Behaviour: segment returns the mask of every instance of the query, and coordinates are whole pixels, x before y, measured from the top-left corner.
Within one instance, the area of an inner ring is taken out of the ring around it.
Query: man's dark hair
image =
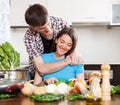
[[[46,8],[40,4],[36,4],[32,5],[27,9],[25,13],[25,17],[26,23],[30,25],[31,26],[42,26],[47,22],[48,18],[48,13]]]

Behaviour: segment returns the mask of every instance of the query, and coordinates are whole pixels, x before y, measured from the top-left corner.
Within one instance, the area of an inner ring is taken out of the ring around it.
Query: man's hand
[[[65,64],[71,64],[72,60],[71,62],[71,57],[69,56],[68,55],[64,61],[67,63]]]
[[[71,63],[69,64],[74,65],[79,64],[83,64],[83,60],[81,56],[80,56],[76,53],[75,52],[66,57],[66,59],[70,57],[71,59]]]
[[[53,84],[59,81],[54,77],[50,77],[52,78],[49,78],[45,80],[44,81],[45,84]]]

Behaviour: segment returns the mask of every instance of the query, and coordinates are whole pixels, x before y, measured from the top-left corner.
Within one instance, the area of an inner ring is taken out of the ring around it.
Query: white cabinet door
[[[26,10],[29,6],[29,5],[37,3],[43,4],[48,10],[50,16],[51,15],[64,18],[69,22],[76,23],[81,23],[98,22],[110,22],[110,0],[11,0],[11,26],[27,26],[27,25],[24,18],[24,14]]]
[[[70,21],[69,22],[70,17],[69,19],[69,14],[70,10],[69,12],[69,7],[71,0],[47,0],[47,8],[50,16],[60,17],[67,20],[69,23]],[[71,24],[71,23],[70,22],[70,24]]]
[[[68,2],[67,4],[68,0],[47,0],[47,7],[49,14],[50,15],[59,17],[63,17],[62,18],[67,16],[68,14],[67,15],[68,9],[67,10],[68,6]]]
[[[42,5],[46,6],[46,0],[12,0],[10,1],[11,9],[11,14],[10,12],[11,17],[10,15],[11,21],[10,19],[11,23],[11,26],[27,26],[26,21],[25,23],[24,15],[27,8],[31,5],[37,3],[44,4]]]
[[[70,9],[69,16],[73,23],[80,22],[110,22],[110,0],[70,0],[70,4],[72,5],[69,5],[69,11]]]

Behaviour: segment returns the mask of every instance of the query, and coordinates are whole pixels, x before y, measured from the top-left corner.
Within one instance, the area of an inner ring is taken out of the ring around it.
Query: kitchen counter
[[[112,100],[111,101],[103,102],[99,103],[101,102],[94,103],[96,102],[91,103],[84,100],[71,101],[65,100],[58,101],[54,102],[36,102],[31,99],[28,97],[21,94],[18,95],[18,96],[14,98],[0,99],[0,105],[119,105],[120,103],[120,95],[116,95],[112,96]]]

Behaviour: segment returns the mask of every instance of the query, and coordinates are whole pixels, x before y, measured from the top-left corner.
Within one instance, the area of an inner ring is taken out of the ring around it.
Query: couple
[[[35,78],[39,77],[39,82],[43,79],[47,81],[47,77],[52,77],[46,74],[48,74],[52,75],[52,73],[57,73],[57,71],[60,72],[60,69],[72,68],[72,67],[75,68],[79,67],[77,65],[82,63],[82,60],[80,56],[76,54],[76,51],[74,51],[75,46],[76,48],[76,44],[77,42],[72,38],[76,38],[75,33],[74,35],[74,30],[70,28],[64,28],[66,27],[70,27],[67,22],[62,19],[57,17],[49,16],[48,13],[47,9],[43,6],[39,4],[36,4],[32,5],[26,10],[25,15],[25,19],[27,23],[30,27],[28,28],[24,37],[24,41],[29,57],[29,65],[30,79],[34,79],[36,84],[37,79]],[[51,47],[55,41],[55,43],[56,43],[54,47],[56,47],[55,52],[53,53],[50,53],[51,52]],[[66,77],[71,75],[67,72],[67,73],[62,72],[63,75],[64,73]],[[52,56],[52,62],[50,58],[47,58],[46,57],[46,56]],[[69,66],[71,65],[75,65],[77,66]],[[53,78],[51,81],[55,81]],[[51,54],[46,54],[44,53],[49,53]],[[77,71],[73,72],[76,73],[77,73]],[[48,59],[50,63],[48,63]],[[47,62],[46,63],[46,58],[47,60]],[[42,55],[42,54],[44,54],[46,55]],[[69,71],[68,69],[66,70]]]
[[[38,71],[35,72],[34,84],[37,85],[41,83],[42,81],[42,79],[45,83],[49,84],[54,83],[58,81],[63,80],[66,82],[67,82],[71,79],[84,80],[84,69],[82,64],[76,65],[70,65],[71,63],[71,59],[69,55],[69,54],[73,53],[74,50],[76,46],[77,42],[77,37],[74,30],[73,29],[69,27],[66,27],[62,29],[58,34],[55,40],[55,42],[52,47],[52,51],[54,51],[49,53],[43,54],[41,56],[42,63],[43,62],[46,69],[47,70],[49,71],[49,65],[53,62],[63,62],[63,63],[65,67],[61,68],[58,69],[60,70],[50,73],[46,74],[42,76],[41,77]]]

